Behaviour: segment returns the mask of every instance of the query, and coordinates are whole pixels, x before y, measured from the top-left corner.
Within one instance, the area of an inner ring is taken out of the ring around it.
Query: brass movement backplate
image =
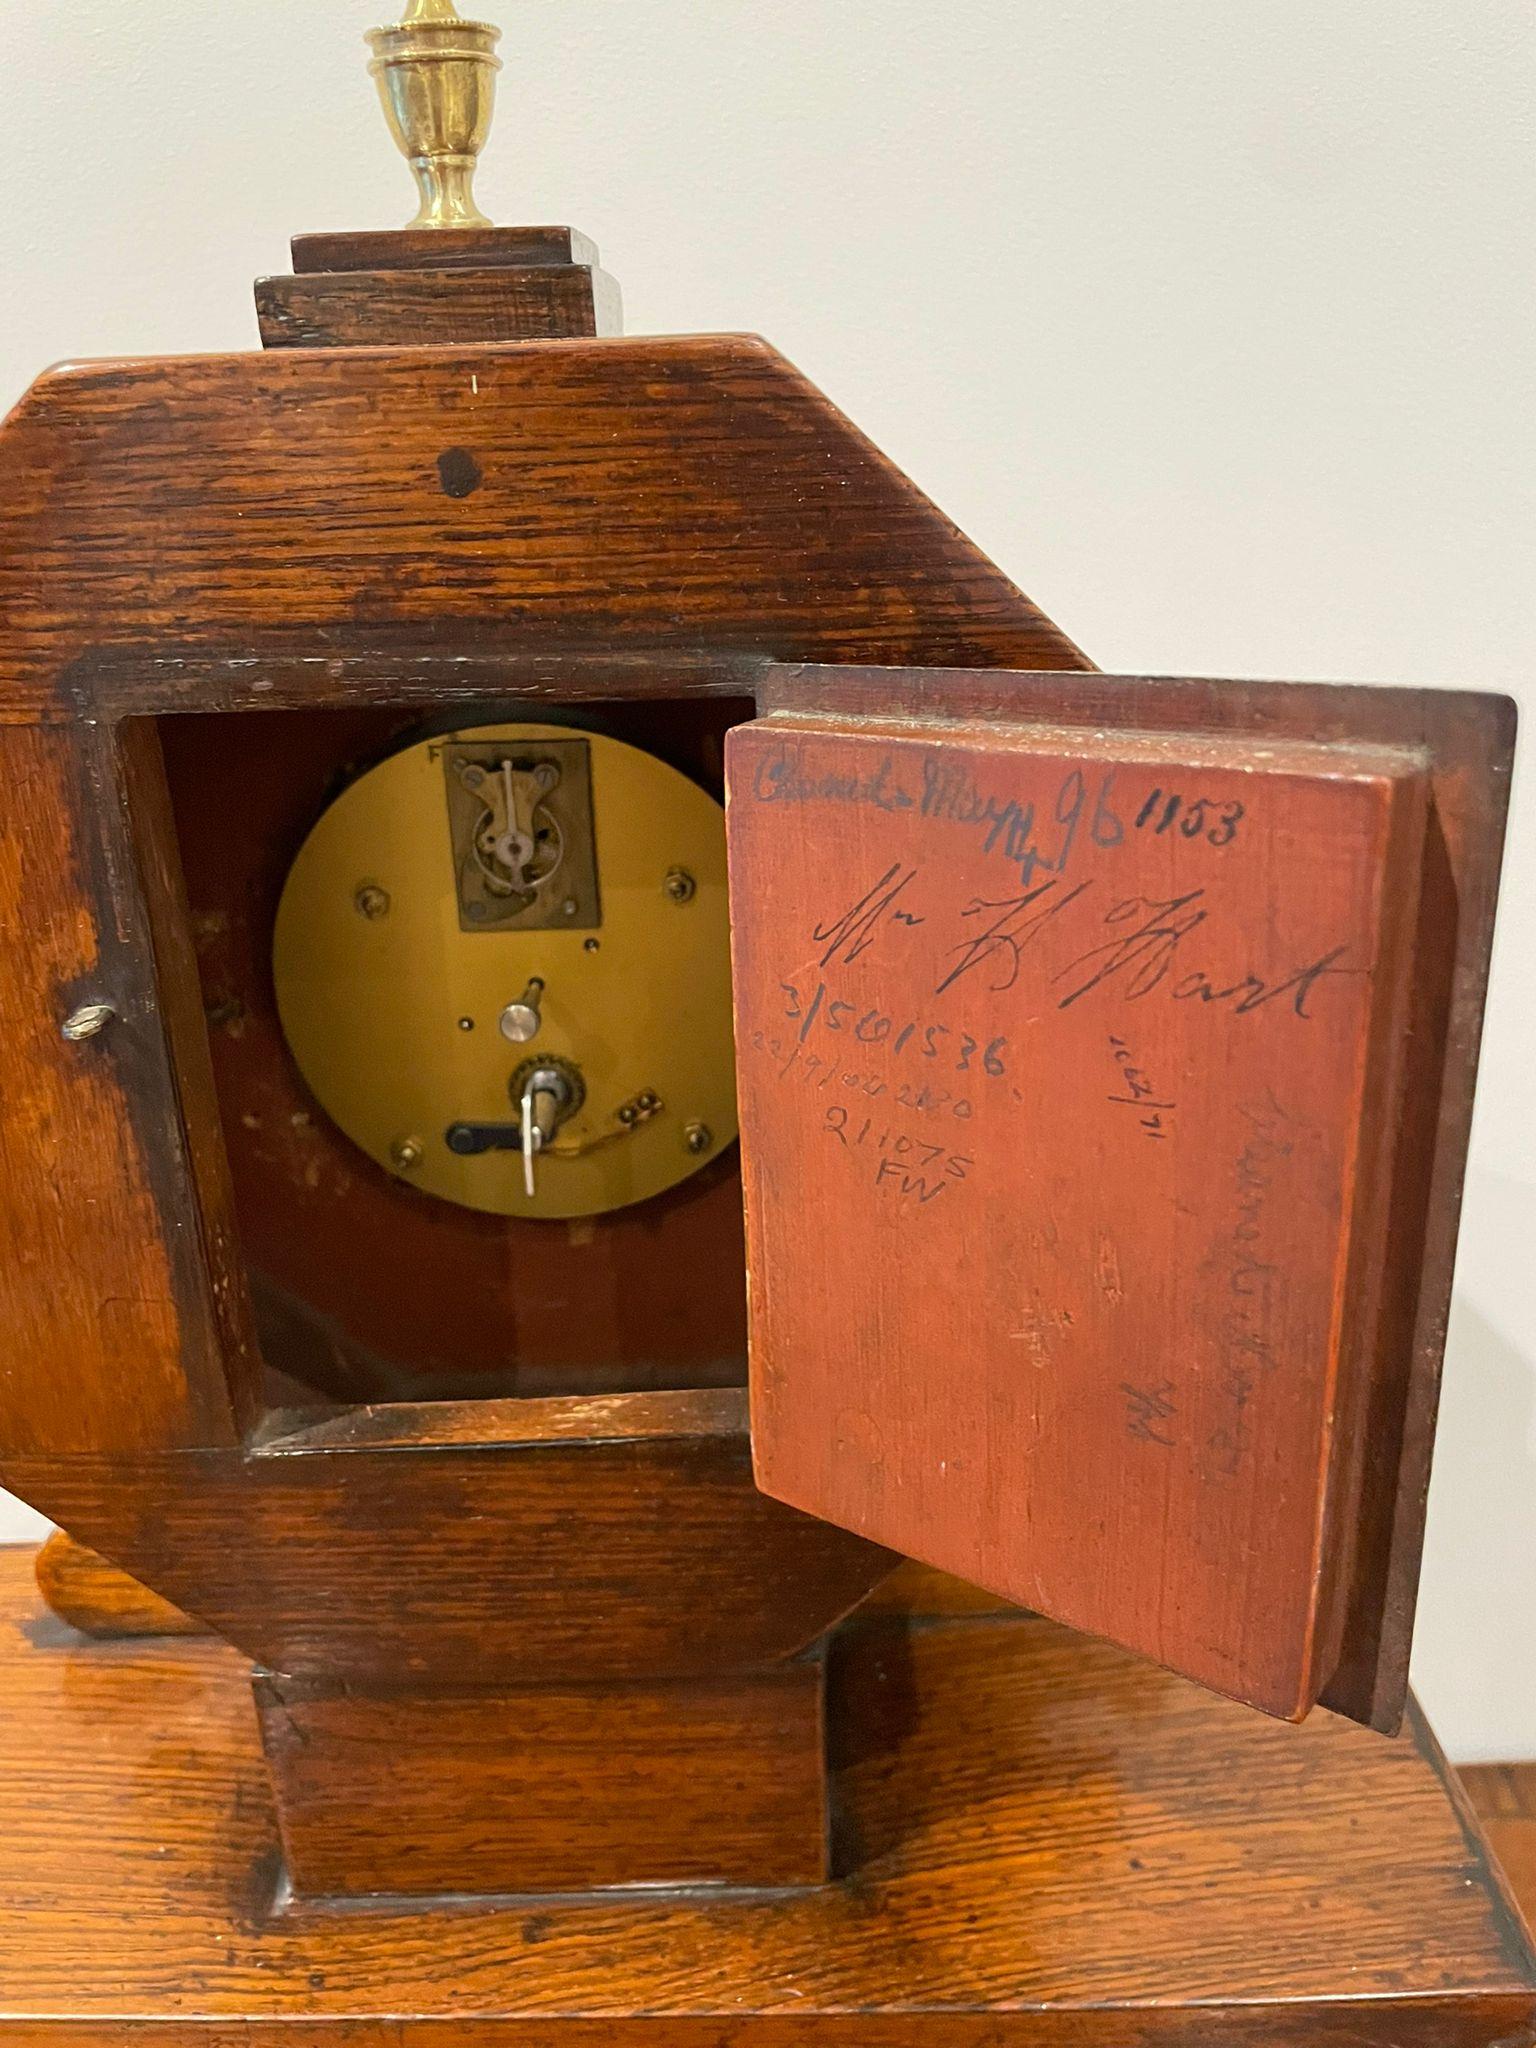
[[[293,1056],[322,1109],[381,1169],[429,1195],[506,1217],[555,1218],[596,1214],[658,1195],[716,1157],[736,1136],[723,810],[713,798],[663,761],[605,735],[523,723],[456,732],[407,747],[358,777],[320,816],[294,862],[280,904],[273,944],[279,1014]],[[540,1093],[538,1129],[522,1131],[526,1076],[546,1067],[556,1075],[553,1095]]]
[[[441,746],[462,929],[478,932],[506,929],[595,929],[600,922],[591,791],[590,753],[588,739],[565,737],[536,740],[512,749],[505,741],[447,742]]]

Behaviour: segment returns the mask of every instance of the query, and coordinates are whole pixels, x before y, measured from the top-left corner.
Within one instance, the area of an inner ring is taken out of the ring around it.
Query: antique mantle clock
[[[32,2039],[691,2048],[1129,2048],[1168,2043],[1529,2043],[1536,1977],[1517,1919],[1420,1721],[1399,1728],[1513,729],[1509,705],[1477,694],[1105,676],[767,343],[751,338],[618,339],[618,295],[577,233],[490,227],[470,191],[491,108],[497,31],[421,0],[372,40],[375,74],[423,206],[404,232],[307,234],[257,291],[261,352],[70,366],[39,380],[0,438],[1,1480],[58,1522],[34,1591],[11,1556],[0,1655],[0,2034]]]

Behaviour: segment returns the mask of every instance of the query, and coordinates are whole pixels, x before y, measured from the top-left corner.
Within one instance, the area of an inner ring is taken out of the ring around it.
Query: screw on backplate
[[[390,1149],[390,1157],[395,1167],[403,1172],[412,1170],[421,1164],[424,1154],[424,1147],[420,1138],[409,1136],[395,1140]]]
[[[61,1028],[63,1037],[70,1042],[82,1042],[99,1034],[117,1016],[114,1007],[104,1003],[82,1005],[66,1019]]]
[[[697,891],[697,884],[694,876],[684,868],[677,867],[668,871],[664,881],[664,891],[671,902],[680,907],[692,901]]]
[[[391,906],[390,895],[382,888],[373,884],[363,884],[357,890],[354,897],[354,906],[359,914],[370,921],[380,919],[388,914]]]
[[[690,1154],[699,1155],[710,1149],[714,1141],[712,1131],[708,1125],[699,1121],[693,1121],[686,1125],[684,1136],[686,1148]]]

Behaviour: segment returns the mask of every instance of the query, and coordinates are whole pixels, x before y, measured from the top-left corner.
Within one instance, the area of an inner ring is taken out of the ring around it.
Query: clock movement
[[[664,1193],[694,1173],[736,1137],[723,811],[717,799],[655,756],[595,731],[523,723],[458,731],[403,747],[353,782],[324,812],[295,860],[278,906],[272,974],[282,1035],[318,1105],[384,1171],[438,1199],[503,1216],[570,1217],[602,1214]]]
[[[59,1524],[29,1589],[11,1558],[0,1596],[0,1801],[13,1879],[0,1904],[0,2030],[20,2039],[457,2041],[682,2048],[1114,2048],[1327,2041],[1463,2048],[1530,2041],[1536,1968],[1407,1687],[1408,1650],[1513,735],[1508,703],[1475,693],[1105,675],[766,341],[621,338],[618,293],[578,233],[487,224],[471,189],[499,66],[496,29],[416,0],[372,41],[374,75],[421,200],[407,229],[298,236],[291,273],[257,282],[260,351],[67,366],[40,379],[0,434],[0,1074],[0,1480]]]

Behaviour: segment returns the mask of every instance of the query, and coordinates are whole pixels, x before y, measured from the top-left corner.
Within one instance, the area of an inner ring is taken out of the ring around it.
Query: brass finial
[[[488,228],[491,222],[477,208],[472,190],[476,160],[490,132],[499,60],[494,53],[501,31],[488,24],[459,19],[453,0],[412,0],[400,22],[371,31],[367,39],[375,54],[369,70],[376,79],[393,136],[410,163],[422,197],[412,228]]]

